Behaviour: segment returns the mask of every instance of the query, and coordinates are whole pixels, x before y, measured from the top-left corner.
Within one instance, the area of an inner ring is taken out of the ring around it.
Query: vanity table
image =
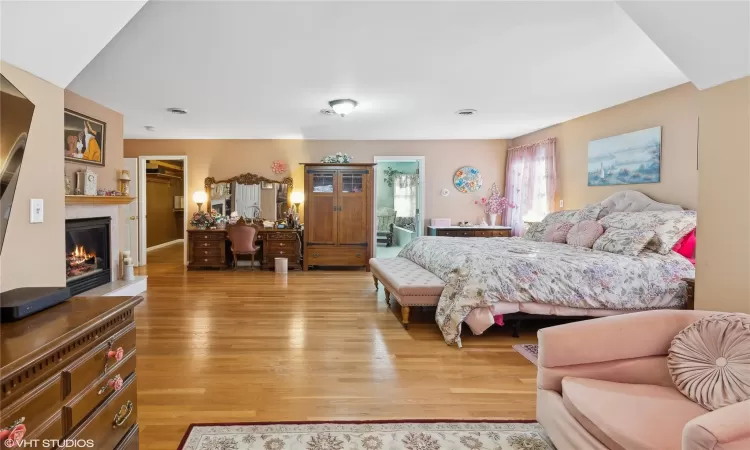
[[[222,179],[206,177],[204,184],[208,198],[206,203],[223,215],[228,215],[235,211],[249,222],[255,223],[258,230],[256,240],[261,246],[261,268],[274,268],[274,260],[278,257],[288,257],[288,267],[301,269],[302,247],[302,231],[286,228],[265,228],[260,225],[263,221],[275,222],[286,218],[293,185],[293,179],[288,177],[278,180],[271,179],[252,173],[245,173],[230,178]],[[227,229],[188,229],[188,269],[224,269],[230,267],[232,258]]]
[[[192,270],[199,269],[225,269],[231,266],[232,259],[227,230],[210,230],[188,229],[188,269]],[[275,258],[285,256],[288,260],[288,267],[301,269],[302,248],[301,243],[302,239],[299,230],[289,229],[263,228],[258,230],[256,242],[260,244],[262,257],[260,260],[262,269],[275,268]]]

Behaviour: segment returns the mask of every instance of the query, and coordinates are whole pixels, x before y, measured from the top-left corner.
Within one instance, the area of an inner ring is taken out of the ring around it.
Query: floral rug
[[[555,448],[538,423],[486,421],[468,422],[434,421],[404,421],[400,422],[362,422],[296,423],[230,424],[226,425],[194,424],[188,430],[178,450],[402,450],[548,450]]]
[[[517,345],[513,345],[512,347],[515,351],[519,353],[535,365],[538,365],[538,344],[519,344]]]

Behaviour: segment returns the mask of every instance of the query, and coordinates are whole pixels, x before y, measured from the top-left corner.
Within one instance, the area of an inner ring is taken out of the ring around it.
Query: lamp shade
[[[202,204],[206,202],[207,200],[207,193],[204,191],[198,191],[194,192],[193,197],[192,197],[194,202]]]
[[[291,193],[291,203],[296,204],[304,202],[304,196],[303,192],[296,191]]]
[[[129,171],[127,170],[121,170],[120,180],[123,181],[129,181],[131,180]]]

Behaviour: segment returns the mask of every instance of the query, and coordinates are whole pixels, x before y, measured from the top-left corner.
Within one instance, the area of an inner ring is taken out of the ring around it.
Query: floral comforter
[[[549,242],[536,242],[519,238],[486,238],[420,237],[408,243],[398,255],[419,265],[442,279],[446,284],[438,305],[436,320],[448,344],[460,343],[461,324],[473,309],[501,302],[534,302],[590,309],[634,310],[682,307],[686,300],[686,289],[680,278],[695,276],[694,266],[685,258],[674,252],[664,255],[646,251],[634,257]]]

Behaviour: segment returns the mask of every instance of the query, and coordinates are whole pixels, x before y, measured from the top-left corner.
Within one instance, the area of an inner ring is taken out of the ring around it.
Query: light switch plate
[[[559,207],[562,208],[564,207],[564,201],[561,199],[559,202]]]
[[[30,199],[30,223],[42,223],[44,218],[43,215],[44,212],[43,199]]]

